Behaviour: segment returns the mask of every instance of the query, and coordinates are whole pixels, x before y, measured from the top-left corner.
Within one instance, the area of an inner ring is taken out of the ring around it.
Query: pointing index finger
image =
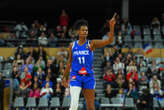
[[[115,19],[117,15],[117,13],[115,12],[112,18],[114,18]]]

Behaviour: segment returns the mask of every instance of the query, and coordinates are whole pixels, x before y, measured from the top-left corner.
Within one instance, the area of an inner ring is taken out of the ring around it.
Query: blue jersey
[[[78,43],[78,40],[77,40],[73,43],[72,50],[72,62],[71,75],[80,74],[88,74],[92,75],[94,73],[93,70],[93,51],[90,50],[90,45],[88,40],[87,39],[86,43],[80,46]]]

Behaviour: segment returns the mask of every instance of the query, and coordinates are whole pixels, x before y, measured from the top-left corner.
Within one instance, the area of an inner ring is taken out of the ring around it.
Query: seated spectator
[[[61,99],[63,94],[61,84],[62,83],[58,82],[57,83],[54,89],[54,95],[55,97],[59,97]]]
[[[69,28],[68,33],[68,35],[73,41],[76,40],[78,35],[76,31],[72,29],[74,28],[71,28],[73,27]]]
[[[147,85],[148,83],[148,78],[145,73],[146,72],[141,72],[141,74],[139,80],[140,85]]]
[[[128,86],[127,95],[126,93],[127,97],[131,97],[135,99],[135,102],[138,98],[138,93],[137,89],[135,85],[131,83],[129,83],[129,88]]]
[[[28,69],[28,71],[31,75],[33,71],[33,64],[31,62],[31,57],[30,56],[26,59],[26,63],[23,65],[22,66],[22,70],[23,72],[26,66]]]
[[[17,67],[13,67],[12,76],[12,77],[14,81],[14,89],[18,89],[19,87],[19,83],[20,80],[19,76],[20,78],[20,73],[18,73]]]
[[[159,88],[159,83],[158,82],[154,82],[153,84],[153,88],[150,88],[150,92],[153,96],[154,97],[159,98],[157,97],[162,97],[163,93],[160,87]]]
[[[16,37],[19,38],[26,38],[27,36],[28,27],[26,26],[24,22],[20,22],[22,23],[18,23],[15,27],[14,29],[16,32]]]
[[[41,55],[42,57],[46,64],[47,62],[46,63],[47,59],[47,55],[46,51],[45,51],[43,46],[41,45],[39,45],[37,53],[36,61],[38,61]]]
[[[38,88],[42,88],[41,87],[43,81],[38,79],[38,76],[34,76],[32,82],[32,87],[34,87],[34,84],[37,84]]]
[[[116,92],[112,90],[112,88],[110,84],[107,84],[106,87],[105,92],[104,90],[105,96],[106,97],[111,98],[116,96]]]
[[[113,74],[113,72],[109,69],[107,69],[105,74],[104,75],[105,85],[108,84],[109,84],[113,85],[115,78],[115,74]]]
[[[41,81],[45,80],[45,76],[46,76],[44,72],[41,67],[39,67],[37,72],[34,73],[34,76],[37,76],[39,80],[39,82],[43,82]]]
[[[44,61],[42,56],[40,56],[38,60],[37,60],[35,65],[34,66],[34,72],[38,71],[38,70],[40,67],[43,71],[46,67],[45,61]]]
[[[26,57],[29,57],[30,56],[36,60],[37,59],[37,55],[36,57],[37,53],[33,46],[32,45],[26,55]]]
[[[152,28],[158,28],[159,30],[160,26],[160,22],[158,18],[159,17],[154,17],[152,20],[151,24]]]
[[[118,95],[117,93],[116,97],[121,98],[121,102],[124,103],[125,95],[125,89],[124,88],[120,88],[118,91]]]
[[[38,83],[34,83],[33,87],[30,91],[29,97],[40,98],[40,90],[38,86]]]
[[[150,93],[149,89],[143,89],[143,94],[140,96],[139,97],[137,100],[137,109],[140,110],[153,110],[153,97]]]
[[[59,51],[58,50],[57,55],[58,57],[63,56],[63,58],[67,58],[68,56],[68,52],[64,45],[65,44],[63,44]]]
[[[24,64],[24,60],[22,59],[20,54],[17,54],[17,55],[13,63],[19,66],[20,64],[22,66]]]
[[[43,81],[42,87],[45,87],[46,83],[49,83],[49,87],[52,88],[53,88],[53,83],[49,78],[47,75],[46,80]]]
[[[25,53],[22,45],[20,45],[16,50],[15,54],[15,58],[17,58],[18,53],[19,54],[23,60],[24,58],[25,60]]]
[[[71,96],[70,93],[70,88],[69,87],[65,89],[64,97],[65,96],[66,97],[70,97]]]
[[[56,47],[57,45],[58,38],[55,36],[53,32],[51,32],[49,37],[48,40],[48,45],[51,47]]]
[[[114,62],[113,67],[114,73],[117,73],[119,69],[120,69],[124,70],[125,66],[124,63],[120,62],[120,58],[118,56]]]
[[[157,75],[153,75],[153,76],[149,83],[149,88],[152,89],[155,82],[157,82],[160,89],[161,87],[161,82],[158,78]]]
[[[121,49],[123,45],[123,36],[121,31],[119,31],[116,39],[117,39],[116,43]]]
[[[41,45],[47,46],[48,42],[48,40],[44,32],[42,32],[40,37],[38,39],[38,44]]]
[[[119,89],[122,88],[126,89],[127,87],[127,81],[126,83],[125,78],[123,74],[117,74],[114,86],[115,89]]]
[[[132,29],[132,27],[128,19],[123,19],[123,22],[121,26],[121,31],[122,31],[124,35],[130,35],[130,33]]]
[[[126,68],[126,72],[128,73],[135,69],[136,71],[137,69],[137,68],[133,60],[131,60],[129,64]]]
[[[25,98],[27,98],[28,92],[29,92],[28,85],[26,85],[24,81],[21,81],[19,87],[18,97],[19,96]]]
[[[41,89],[40,96],[43,97],[50,99],[52,94],[53,94],[53,89],[49,87],[49,83],[46,83],[44,87]]]
[[[138,81],[138,74],[135,69],[131,69],[133,70],[127,74],[127,80],[128,82],[130,78],[131,79],[136,82]]]

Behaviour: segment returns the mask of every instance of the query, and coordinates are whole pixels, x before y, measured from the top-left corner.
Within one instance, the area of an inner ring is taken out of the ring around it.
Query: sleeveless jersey
[[[78,43],[77,39],[73,44],[72,49],[72,58],[71,73],[72,75],[79,74],[85,75],[87,74],[91,74],[95,73],[93,71],[93,51],[90,50],[90,45],[88,40],[87,39],[86,43],[80,46]]]

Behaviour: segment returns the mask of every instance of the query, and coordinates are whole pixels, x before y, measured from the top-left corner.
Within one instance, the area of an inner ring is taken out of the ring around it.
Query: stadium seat
[[[148,25],[145,25],[143,28],[143,34],[146,35],[150,35],[151,33],[150,29]]]
[[[153,34],[156,35],[160,35],[161,33],[160,34],[160,29],[156,28],[154,29],[153,30]]]
[[[50,106],[52,108],[59,108],[60,106],[60,102],[59,97],[53,97],[52,99],[51,97]]]
[[[116,97],[115,98],[111,98],[111,102],[114,104],[122,104],[123,102],[124,101],[120,98]]]
[[[24,107],[24,101],[23,97],[17,97],[14,102],[14,108],[19,108]]]
[[[3,76],[7,77],[5,78],[10,78],[11,74],[11,72],[8,68],[8,70],[3,70]]]
[[[135,31],[135,35],[140,35],[141,34],[141,30],[139,25],[134,25],[133,27]]]
[[[70,97],[64,97],[62,105],[62,108],[66,108],[70,107],[71,99]]]
[[[142,43],[141,42],[137,42],[136,44],[135,42],[134,48],[142,48]]]
[[[27,100],[26,108],[35,108],[36,106],[36,99],[34,98],[29,97]]]
[[[105,97],[102,97],[101,100],[101,104],[109,104],[110,103],[109,98]]]
[[[38,107],[41,108],[48,108],[48,99],[43,97],[42,96],[39,100],[39,102]]]
[[[133,98],[126,98],[125,101],[125,105],[127,108],[131,108],[135,107]]]

